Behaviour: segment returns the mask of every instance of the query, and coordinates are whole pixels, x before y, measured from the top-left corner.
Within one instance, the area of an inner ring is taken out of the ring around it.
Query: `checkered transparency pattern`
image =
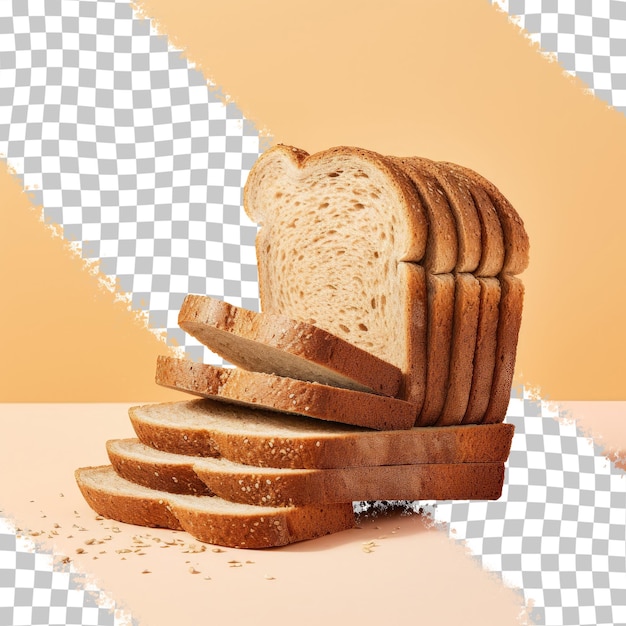
[[[539,44],[543,52],[554,56],[565,70],[588,85],[592,93],[622,113],[626,113],[626,2],[622,0],[489,0],[509,14],[510,18],[528,33],[531,40]]]
[[[64,236],[86,260],[99,261],[99,270],[126,295],[133,309],[145,311],[151,327],[165,331],[169,343],[182,346],[192,358],[222,362],[178,328],[176,317],[184,296],[189,292],[209,294],[248,308],[259,309],[254,242],[256,227],[241,210],[241,192],[249,169],[262,151],[263,139],[234,103],[225,103],[222,95],[151,27],[149,20],[135,16],[128,2],[105,0],[4,0],[0,5],[0,150],[42,207],[46,221],[62,226]]]
[[[32,624],[45,624],[51,626],[63,626],[73,624],[92,626],[135,626],[136,622],[127,614],[115,608],[115,602],[103,592],[92,586],[84,583],[71,564],[55,563],[51,553],[35,549],[33,543],[25,538],[16,536],[14,528],[0,518],[0,626],[28,626]]]

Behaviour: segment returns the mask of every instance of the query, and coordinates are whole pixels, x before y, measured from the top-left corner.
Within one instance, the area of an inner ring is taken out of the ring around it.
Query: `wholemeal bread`
[[[116,473],[128,480],[150,488],[177,493],[213,494],[230,501],[263,506],[279,506],[372,500],[494,499],[500,497],[504,474],[503,462],[486,463],[428,464],[358,467],[335,469],[291,469],[261,468],[237,463],[221,458],[202,458],[161,452],[144,445],[136,439],[107,441],[107,450]],[[203,492],[188,478],[193,474],[204,487]]]
[[[517,346],[522,317],[524,290],[523,282],[515,276],[502,274],[500,278],[501,295],[499,306],[497,334],[496,356],[488,407],[481,423],[495,423],[504,421],[509,403],[514,371]]]
[[[415,424],[458,423],[471,408],[470,420],[478,422],[476,395],[486,388],[472,383],[485,380],[486,364],[475,378],[471,365],[462,371],[450,360],[451,354],[471,354],[471,346],[454,341],[450,303],[452,275],[465,274],[486,278],[519,273],[528,265],[528,237],[518,214],[493,184],[465,167],[416,157],[386,157],[354,148],[336,148],[309,155],[302,150],[280,145],[266,151],[251,170],[244,193],[244,207],[249,216],[261,225],[256,242],[262,310],[313,323],[399,367],[405,376],[400,396],[416,405]],[[516,313],[500,318],[498,336],[511,340],[517,329],[506,326]],[[501,415],[501,402],[493,403],[490,419]],[[506,379],[499,375],[497,388],[501,390]]]
[[[310,156],[302,150],[280,145],[265,152],[250,170],[244,192],[244,207],[250,218],[261,224],[256,242],[262,310],[312,323],[399,367],[407,378],[402,396],[415,404],[417,413],[423,397],[423,371],[413,380],[414,369],[426,358],[420,347],[408,356],[417,334],[413,325],[418,324],[423,337],[426,325],[424,302],[420,300],[420,292],[425,293],[424,268],[416,266],[424,256],[427,241],[428,221],[420,197],[408,176],[389,159],[370,151],[344,147],[327,150]],[[413,282],[421,282],[421,290],[411,287]]]
[[[524,222],[508,200],[496,186],[490,181],[470,168],[446,162],[445,166],[467,179],[476,183],[487,193],[497,213],[503,233],[503,239],[505,250],[505,254],[501,273],[517,275],[521,273],[527,268],[529,261],[529,251],[530,247],[528,235],[524,227]]]
[[[467,408],[462,423],[480,423],[485,415],[489,401],[495,366],[497,339],[498,317],[498,310],[500,299],[500,281],[496,278],[482,278],[478,279],[480,286],[480,303],[471,388]]]
[[[458,187],[463,188],[470,194],[476,208],[479,219],[481,232],[481,256],[480,261],[473,273],[477,276],[493,277],[498,275],[503,268],[505,252],[504,243],[504,236],[498,215],[492,202],[485,190],[475,181],[460,174],[457,169],[448,168],[452,175],[455,183]],[[446,167],[445,163],[439,166]]]
[[[410,179],[421,199],[427,215],[428,223],[428,230],[426,250],[423,258],[420,262],[427,272],[438,274],[451,272],[455,269],[458,251],[458,242],[455,219],[444,192],[436,178],[410,158],[402,158],[390,157],[397,166],[403,170]]]
[[[130,420],[138,438],[148,446],[171,453],[198,456],[221,456],[234,462],[261,467],[326,469],[365,466],[431,463],[504,462],[508,457],[514,430],[513,424],[468,425],[444,427],[416,427],[406,431],[374,431],[352,426],[245,408],[209,400],[152,404],[133,407],[129,410]]]
[[[437,163],[421,157],[411,157],[412,162],[421,169],[430,173],[438,182],[445,193],[456,224],[458,248],[455,271],[460,272],[473,272],[478,268],[483,251],[481,237],[481,225],[477,210],[472,197],[467,187],[459,184],[453,173],[445,164]]]
[[[278,507],[263,507],[231,502],[217,497],[173,494],[148,488],[128,481],[117,475],[111,466],[80,468],[75,473],[77,483],[86,501],[99,515],[125,523],[154,527],[162,527],[186,531],[200,541],[223,546],[254,549],[280,546],[352,528],[354,524],[354,515],[351,503],[337,504]]]
[[[454,317],[451,338],[451,349],[448,379],[444,403],[436,423],[443,426],[461,423],[467,407],[471,385],[476,342],[480,301],[480,283],[472,274],[464,273],[455,274],[455,290]]]
[[[179,312],[178,321],[180,327],[227,361],[244,369],[352,389],[394,396],[399,392],[402,374],[398,368],[330,333],[305,322],[294,321],[284,316],[252,312],[210,297],[190,294],[185,299]]]
[[[156,379],[157,384],[207,398],[288,413],[295,413],[318,419],[362,426],[380,430],[409,429],[414,423],[414,406],[407,402],[388,397],[257,372],[253,372],[236,368],[231,369],[160,355],[157,360]]]
[[[425,398],[421,410],[416,419],[416,426],[426,426],[435,425],[445,404],[452,346],[452,338],[455,304],[455,282],[453,274],[428,274],[427,279],[427,308],[428,312],[427,335],[427,365]]]

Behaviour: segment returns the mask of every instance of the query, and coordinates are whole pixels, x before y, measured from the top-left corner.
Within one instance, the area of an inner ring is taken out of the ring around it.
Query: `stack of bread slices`
[[[472,170],[424,159],[387,157],[357,148],[336,148],[312,155],[281,144],[263,154],[250,172],[244,195],[244,210],[260,224],[257,248],[262,314],[248,311],[206,296],[188,295],[178,315],[181,328],[236,367],[221,367],[170,357],[158,357],[156,383],[202,397],[197,400],[133,407],[129,415],[138,439],[107,441],[111,466],[77,469],[76,480],[89,505],[101,515],[134,524],[184,529],[201,541],[235,547],[258,548],[282,545],[353,527],[353,500],[497,499],[500,495],[514,427],[503,423],[510,394],[523,299],[522,282],[516,277],[528,264],[528,239],[521,220],[501,192]]]

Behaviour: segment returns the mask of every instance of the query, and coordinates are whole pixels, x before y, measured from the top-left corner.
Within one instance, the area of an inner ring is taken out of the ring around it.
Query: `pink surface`
[[[3,404],[0,409],[4,435],[0,443],[0,473],[13,479],[4,481],[1,498],[2,514],[14,520],[18,528],[61,558],[68,556],[87,579],[106,591],[143,626],[165,624],[234,621],[238,623],[317,624],[326,620],[358,621],[425,620],[438,624],[499,625],[527,623],[521,594],[504,586],[497,576],[481,569],[465,550],[419,516],[393,513],[361,521],[359,528],[316,540],[272,550],[248,551],[204,546],[184,533],[136,527],[101,519],[87,506],[74,482],[73,473],[77,467],[107,463],[104,441],[134,435],[127,414],[128,404]]]

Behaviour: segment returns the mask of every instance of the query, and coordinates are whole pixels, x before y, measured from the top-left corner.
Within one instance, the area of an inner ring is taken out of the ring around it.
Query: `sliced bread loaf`
[[[378,395],[262,373],[233,368],[226,368],[160,355],[157,360],[156,379],[157,384],[207,398],[288,413],[295,413],[318,419],[356,425],[381,430],[405,429],[413,427],[415,406],[405,401]]]
[[[139,439],[148,446],[171,453],[198,456],[221,456],[234,462],[261,467],[326,469],[364,466],[442,463],[504,462],[508,457],[514,430],[513,424],[468,425],[444,427],[413,428],[407,431],[376,431],[335,423],[245,408],[209,400],[193,400],[184,402],[152,404],[133,407],[129,410],[130,421]]]
[[[75,474],[77,483],[86,501],[99,515],[125,523],[154,527],[162,527],[186,531],[200,541],[223,546],[255,549],[280,546],[352,528],[355,522],[352,505],[347,503],[296,507],[263,507],[231,502],[217,497],[173,494],[148,488],[128,481],[117,475],[111,465],[78,469]]]
[[[124,478],[150,488],[176,493],[213,494],[230,501],[263,506],[281,506],[374,500],[496,499],[501,495],[505,467],[502,462],[488,463],[429,464],[358,467],[338,469],[291,469],[261,468],[237,463],[221,458],[202,458],[161,452],[148,447],[135,439],[107,441],[107,449],[115,471]],[[191,473],[205,487],[201,492],[188,478]]]
[[[395,396],[399,391],[402,380],[402,373],[398,368],[322,329],[308,323],[295,321],[283,316],[253,312],[207,296],[189,294],[185,299],[178,315],[179,326],[206,346],[233,364],[248,370],[357,390]]]
[[[403,397],[419,405],[422,381],[413,384],[410,379],[416,363],[407,356],[407,347],[412,344],[415,319],[422,320],[425,328],[424,304],[409,283],[416,280],[424,281],[422,272],[407,271],[407,267],[420,262],[425,254],[428,232],[428,221],[420,197],[408,176],[389,159],[370,151],[345,147],[331,149],[309,156],[306,152],[279,144],[263,154],[250,171],[244,191],[244,207],[250,218],[262,225],[256,240],[262,310],[314,324],[366,350],[401,369],[407,377]]]

